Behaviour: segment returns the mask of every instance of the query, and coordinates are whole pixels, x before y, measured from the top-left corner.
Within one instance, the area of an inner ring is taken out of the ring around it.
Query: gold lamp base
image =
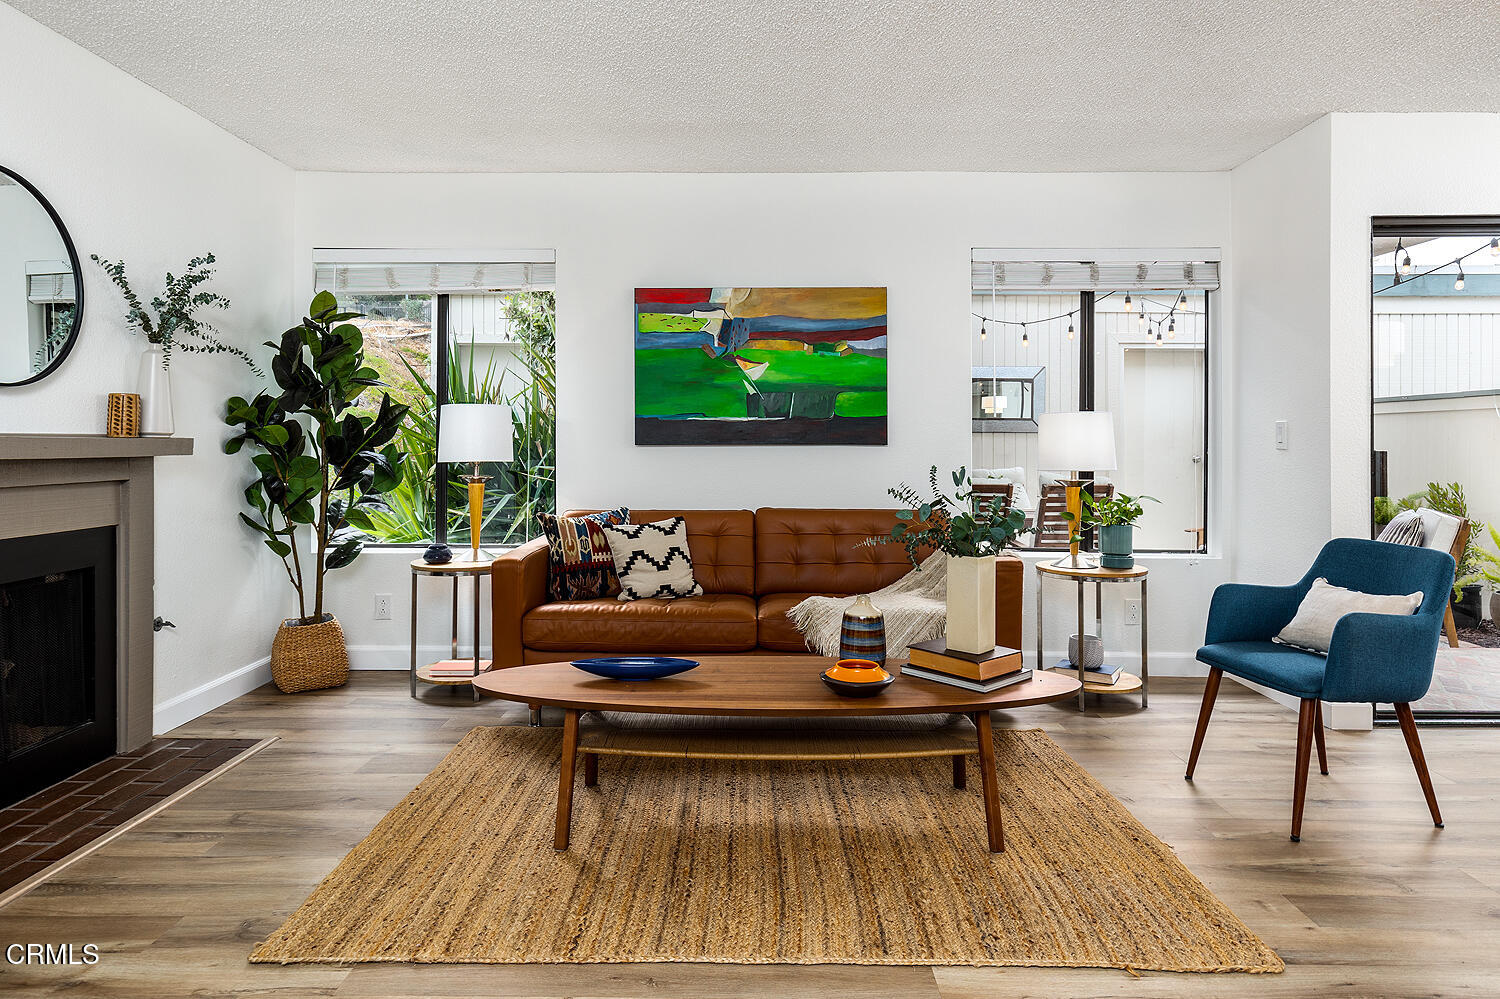
[[[1070,517],[1070,539],[1069,554],[1052,564],[1057,567],[1075,569],[1096,569],[1099,565],[1097,559],[1080,551],[1080,530],[1082,522],[1082,487],[1086,484],[1081,478],[1065,479],[1067,511]]]
[[[483,517],[482,513],[485,485],[489,477],[479,475],[478,464],[475,462],[473,474],[459,477],[468,484],[471,551],[471,561],[480,562],[482,552],[480,544]]]

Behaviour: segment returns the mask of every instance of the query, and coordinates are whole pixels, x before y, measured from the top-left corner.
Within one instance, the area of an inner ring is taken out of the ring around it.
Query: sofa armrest
[[[1271,586],[1234,583],[1228,583],[1217,586],[1212,597],[1206,628],[1205,645],[1211,645],[1228,642],[1253,641],[1268,641],[1277,634],[1292,620],[1305,593],[1301,585]]]
[[[524,614],[547,601],[548,547],[546,537],[539,537],[503,554],[494,561],[491,572],[492,606],[492,657],[495,668],[518,666],[524,663],[521,623]]]
[[[997,556],[995,566],[996,576],[995,583],[996,643],[1002,647],[1016,649],[1022,648],[1022,622],[1025,568],[1024,562],[1015,555],[1004,553]]]

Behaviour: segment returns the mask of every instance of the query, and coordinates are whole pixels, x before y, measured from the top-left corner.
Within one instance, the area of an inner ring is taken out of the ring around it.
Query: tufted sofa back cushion
[[[684,516],[695,579],[707,593],[755,596],[755,516],[750,510],[644,510],[631,507],[630,522],[636,524],[656,522],[676,516]],[[579,516],[597,511],[568,511],[567,516]]]
[[[866,537],[887,534],[896,521],[895,510],[761,508],[755,512],[756,594],[795,593],[854,594],[875,590],[892,583],[912,569],[904,550],[899,545],[859,546]]]

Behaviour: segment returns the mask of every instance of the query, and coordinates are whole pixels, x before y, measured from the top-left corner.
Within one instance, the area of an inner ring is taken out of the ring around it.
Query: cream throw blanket
[[[946,601],[946,555],[939,551],[932,554],[915,569],[888,586],[869,594],[870,602],[885,615],[887,659],[904,659],[911,644],[940,637],[945,633]],[[819,655],[835,656],[839,653],[843,614],[856,597],[811,596],[798,603],[786,613],[811,649]]]

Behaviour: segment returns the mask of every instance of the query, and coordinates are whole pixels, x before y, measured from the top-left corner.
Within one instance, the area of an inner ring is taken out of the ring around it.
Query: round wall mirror
[[[82,322],[83,290],[80,264],[71,239],[53,207],[28,181],[0,165],[0,385],[20,385],[40,379],[55,370],[71,350]]]

